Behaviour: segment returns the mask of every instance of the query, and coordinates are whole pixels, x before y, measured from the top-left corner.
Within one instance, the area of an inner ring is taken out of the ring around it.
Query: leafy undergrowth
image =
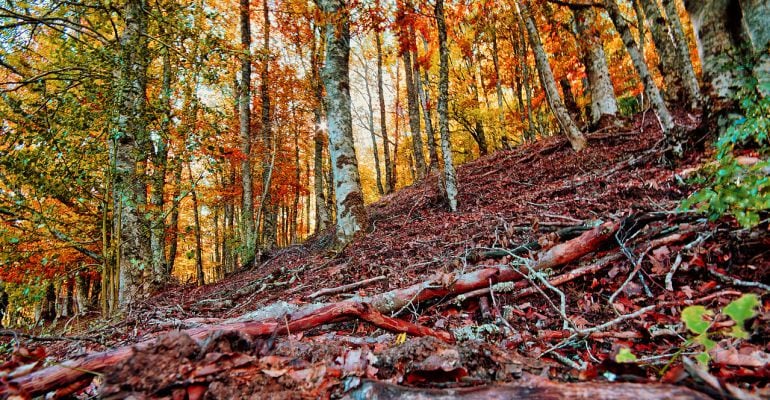
[[[450,345],[433,338],[406,337],[378,329],[359,321],[330,324],[285,336],[256,339],[233,333],[217,335],[201,343],[175,332],[112,369],[85,390],[93,394],[100,385],[105,397],[123,398],[132,393],[171,398],[206,396],[213,398],[318,398],[344,396],[368,378],[421,387],[461,387],[522,380],[535,374],[562,381],[607,381],[662,382],[686,385],[715,397],[770,394],[770,309],[765,282],[770,282],[770,240],[767,223],[752,230],[739,228],[734,221],[709,222],[692,213],[672,213],[693,189],[685,184],[688,175],[703,163],[703,154],[695,153],[672,170],[661,164],[661,133],[654,118],[648,113],[624,122],[623,128],[593,134],[588,150],[574,154],[564,139],[554,137],[508,151],[500,151],[459,168],[459,212],[449,213],[438,194],[436,173],[419,184],[389,195],[369,207],[373,229],[336,254],[324,249],[332,232],[322,233],[305,244],[278,251],[265,264],[204,287],[170,287],[110,325],[79,325],[79,335],[97,339],[111,347],[135,343],[172,328],[193,328],[254,312],[287,313],[314,301],[332,302],[401,288],[459,271],[466,272],[489,266],[516,265],[537,252],[513,254],[489,249],[509,249],[535,241],[543,250],[555,245],[557,229],[583,224],[589,226],[643,212],[672,212],[629,237],[616,237],[616,242],[560,269],[528,277],[539,287],[525,295],[498,287],[490,295],[444,298],[421,304],[411,304],[393,313],[396,317],[438,330],[452,332],[458,341]],[[708,368],[696,361],[704,351],[682,321],[682,310],[693,305],[702,306],[711,345]],[[746,292],[758,294],[759,306],[741,313],[747,336],[726,335],[736,322],[719,311]],[[104,346],[82,341],[47,345],[49,354],[71,359],[84,351],[105,350]],[[593,272],[554,287],[540,282],[581,266],[599,266]],[[310,297],[316,291],[379,277],[369,285],[335,295]],[[698,119],[682,113],[677,122],[694,128]]]

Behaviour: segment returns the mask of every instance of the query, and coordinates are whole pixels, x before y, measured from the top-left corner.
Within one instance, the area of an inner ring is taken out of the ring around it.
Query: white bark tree
[[[343,0],[319,0],[318,3],[325,21],[326,55],[322,76],[326,92],[325,99],[327,114],[329,137],[329,145],[334,175],[335,194],[337,210],[336,236],[339,244],[349,242],[357,232],[368,229],[368,217],[364,206],[357,161],[353,143],[349,70],[350,42],[350,16],[347,2]]]

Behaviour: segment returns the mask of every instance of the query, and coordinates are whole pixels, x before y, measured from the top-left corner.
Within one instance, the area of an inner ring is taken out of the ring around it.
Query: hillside
[[[302,245],[279,250],[261,265],[204,287],[169,287],[107,326],[78,324],[78,340],[49,343],[30,339],[3,368],[6,394],[42,393],[57,387],[64,394],[110,398],[367,398],[372,399],[513,397],[564,398],[749,398],[749,391],[768,397],[770,320],[766,295],[759,316],[745,322],[749,340],[739,341],[723,333],[712,336],[717,342],[708,372],[693,361],[703,347],[686,345],[685,340],[693,336],[681,322],[681,311],[690,304],[718,310],[744,293],[767,293],[770,276],[770,239],[766,222],[752,231],[737,228],[729,221],[711,223],[694,213],[675,213],[681,200],[694,190],[684,182],[701,164],[702,153],[695,152],[673,169],[661,164],[661,130],[652,114],[639,114],[619,127],[589,134],[589,148],[576,154],[563,137],[554,137],[484,157],[459,168],[459,212],[450,214],[442,202],[435,173],[420,183],[385,197],[368,208],[373,228],[336,253],[326,249],[332,232],[321,233]],[[17,372],[42,355],[38,348],[75,364],[31,365],[36,372]],[[700,121],[689,114],[680,114],[677,123],[694,129]],[[722,315],[709,322],[722,330],[735,324]],[[511,271],[547,265],[544,271],[521,275]],[[356,304],[358,298],[375,306],[334,308],[339,304]],[[337,293],[319,295],[317,291],[351,284]],[[382,293],[393,293],[390,307],[381,305]],[[396,306],[404,292],[410,296],[403,307]],[[500,279],[517,283],[491,286]],[[83,352],[103,352],[83,358]],[[487,275],[489,282],[472,280]],[[102,371],[96,379],[88,371]]]

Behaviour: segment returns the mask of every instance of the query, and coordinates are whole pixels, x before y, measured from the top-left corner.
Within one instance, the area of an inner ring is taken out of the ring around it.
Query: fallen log
[[[310,305],[282,318],[229,322],[185,330],[190,337],[200,340],[215,332],[222,331],[237,331],[254,336],[267,336],[307,330],[329,323],[359,318],[381,328],[418,336],[431,335],[446,341],[452,340],[448,333],[434,330],[382,315],[400,310],[409,305],[447,296],[454,296],[484,287],[493,283],[523,279],[520,273],[508,268],[487,268],[463,274],[443,274],[432,280],[401,289],[366,297],[355,297],[349,300],[325,305]],[[150,339],[133,346],[128,346],[89,355],[80,359],[66,361],[11,380],[0,387],[0,395],[15,393],[37,396],[82,380],[89,374],[95,374],[130,357],[137,348],[147,348],[155,339]],[[529,269],[533,271],[556,267],[572,262],[594,251],[613,237],[621,226],[629,226],[625,220],[608,222],[596,227],[569,241],[555,245],[529,264]],[[638,229],[639,224],[636,220],[633,226]],[[529,273],[525,267],[521,272]]]
[[[308,298],[313,299],[320,296],[326,296],[334,294],[342,293],[347,291],[357,289],[367,285],[381,280],[384,280],[388,277],[382,275],[375,277],[345,285],[335,287],[331,288],[325,288],[317,291],[307,296]]]
[[[668,384],[652,383],[613,383],[597,382],[575,383],[557,383],[541,379],[527,379],[527,383],[519,384],[450,389],[428,389],[407,387],[379,381],[366,381],[360,386],[346,395],[343,399],[390,400],[439,400],[462,399],[535,399],[564,400],[578,399],[607,400],[654,400],[661,399],[686,400],[704,400],[712,398],[688,388]]]

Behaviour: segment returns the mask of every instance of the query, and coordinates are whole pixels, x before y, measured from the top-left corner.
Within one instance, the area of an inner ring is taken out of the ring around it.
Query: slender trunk
[[[165,178],[167,167],[168,149],[167,142],[170,136],[170,126],[172,117],[171,108],[171,86],[172,70],[169,49],[164,45],[161,49],[162,66],[161,106],[163,110],[160,123],[160,138],[156,141],[153,153],[153,163],[152,192],[150,201],[152,213],[151,241],[152,265],[155,285],[163,284],[168,281],[167,268],[167,262],[165,256],[165,222],[164,201]]]
[[[174,167],[174,187],[172,195],[172,208],[170,213],[169,232],[169,251],[167,259],[168,261],[168,267],[167,276],[173,274],[178,248],[178,236],[179,214],[179,205],[181,193],[181,188],[182,168],[183,166],[181,158],[177,158]]]
[[[271,102],[269,88],[270,40],[270,29],[269,6],[268,0],[263,0],[263,33],[262,64],[260,88],[260,93],[262,106],[261,121],[261,135],[264,145],[265,157],[263,157],[262,184],[263,192],[259,212],[263,215],[261,237],[261,250],[268,251],[275,247],[276,235],[276,207],[273,203],[271,195],[271,185],[275,154],[277,148],[272,130],[271,111]],[[261,222],[258,218],[257,223]]]
[[[688,100],[685,93],[683,71],[677,59],[677,51],[671,35],[670,34],[667,21],[663,16],[656,0],[639,0],[643,8],[646,18],[659,58],[660,65],[659,69],[663,76],[666,87],[665,93],[669,101],[673,103],[677,103]]]
[[[368,229],[369,223],[363,201],[357,161],[353,145],[349,71],[350,39],[350,15],[345,0],[319,0],[319,5],[326,23],[326,60],[322,75],[326,91],[326,104],[329,133],[329,145],[334,175],[337,215],[337,238],[339,245],[349,242],[357,232]]]
[[[581,151],[586,145],[586,140],[569,114],[559,94],[553,74],[533,19],[525,2],[518,0],[516,2],[516,8],[520,18],[522,18],[528,32],[529,40],[535,54],[536,66],[539,72],[544,89],[546,93],[546,99],[562,130],[566,135],[572,147],[576,151]]]
[[[600,124],[601,118],[611,118],[617,114],[618,108],[602,42],[599,33],[592,29],[595,23],[595,16],[592,8],[581,7],[576,9],[577,30],[583,52],[591,99],[590,114],[592,125]]]
[[[680,19],[675,0],[662,0],[666,13],[674,43],[677,51],[677,59],[683,74],[683,83],[686,95],[690,102],[689,107],[693,109],[701,107],[701,95],[700,86],[695,73],[686,36]]]
[[[447,36],[443,0],[436,0],[434,11],[437,23],[440,62],[439,79],[438,112],[438,116],[442,154],[444,162],[443,178],[445,191],[451,212],[457,211],[457,183],[454,166],[453,167],[451,144],[449,131],[448,110],[449,62],[449,52],[447,42]]]
[[[114,209],[121,209],[116,222],[120,230],[119,261],[119,304],[122,309],[127,309],[144,295],[145,271],[150,271],[152,259],[149,243],[150,238],[148,221],[145,217],[147,204],[145,167],[149,140],[146,119],[146,96],[148,55],[147,36],[147,5],[144,0],[129,0],[126,4],[124,12],[126,26],[120,39],[121,55],[121,65],[116,82],[120,83],[119,94],[120,104],[117,125],[117,133],[114,138],[115,153]]]
[[[496,88],[497,106],[499,129],[507,140],[507,136],[504,129],[504,112],[503,101],[504,101],[501,81],[499,63],[499,51],[497,33],[496,27],[493,25],[491,30],[492,38],[492,55],[494,71],[495,84]]]
[[[431,116],[431,106],[429,96],[429,90],[430,86],[427,68],[424,69],[424,74],[421,78],[420,70],[420,66],[417,60],[419,51],[415,51],[414,68],[414,74],[416,86],[422,109],[425,123],[425,131],[428,145],[430,162],[427,168],[428,173],[434,168],[438,168],[438,161],[437,148]],[[428,42],[423,37],[423,44],[427,53],[428,47]],[[422,87],[424,82],[425,89]]]
[[[295,159],[295,182],[293,203],[291,210],[293,214],[290,223],[290,238],[289,243],[291,244],[295,243],[297,236],[297,219],[299,212],[300,188],[301,172],[299,138],[300,132],[297,130],[294,135],[294,141],[295,151],[294,155]]]
[[[381,33],[377,30],[375,37],[377,52],[377,76],[378,94],[380,117],[380,130],[383,143],[383,150],[385,173],[385,193],[391,193],[395,187],[395,176],[391,164],[395,161],[391,159],[390,150],[390,146],[388,138],[385,98],[383,80],[383,55],[381,39]]]
[[[407,104],[408,108],[410,132],[412,136],[412,144],[417,176],[417,179],[422,179],[425,175],[426,171],[425,160],[423,152],[423,143],[420,128],[420,116],[419,103],[415,81],[413,61],[412,62],[413,51],[416,47],[415,42],[415,35],[413,27],[410,24],[406,29],[408,48],[404,49],[402,56],[404,66],[407,94]],[[400,3],[405,8],[401,11],[407,15],[414,12],[411,1],[407,0],[405,4]]]
[[[366,65],[364,60],[364,86],[367,99],[367,109],[368,113],[367,116],[368,130],[370,134],[372,142],[372,148],[376,178],[376,184],[379,196],[385,194],[382,178],[381,168],[374,124],[374,109],[373,98],[369,83],[369,67]]]
[[[672,117],[665,104],[658,88],[655,84],[643,59],[641,53],[615,0],[605,0],[606,8],[617,30],[620,34],[623,41],[635,67],[644,85],[645,94],[653,108],[661,126],[665,137],[671,149],[672,156],[679,158],[683,155],[683,147],[684,141],[678,133]]]
[[[221,243],[220,240],[220,206],[216,204],[213,208],[213,245],[214,249],[213,260],[215,265],[216,277],[221,279],[223,276],[220,271],[222,264],[222,252],[220,246]]]
[[[395,84],[394,119],[394,141],[393,162],[391,163],[392,169],[392,175],[394,184],[391,190],[395,190],[397,182],[397,177],[398,155],[399,149],[400,127],[400,112],[401,108],[400,95],[400,71],[398,58],[396,60],[396,64],[395,68],[396,74]]]
[[[251,134],[250,130],[251,120],[250,98],[251,88],[251,54],[250,50],[251,40],[250,17],[250,0],[240,0],[240,16],[241,48],[240,61],[241,65],[238,103],[239,107],[239,121],[240,149],[243,157],[241,163],[242,189],[241,222],[241,260],[244,267],[248,267],[254,262],[256,241],[253,195],[253,185],[251,161]]]
[[[314,174],[315,229],[318,232],[325,230],[330,223],[330,217],[324,187],[324,155],[325,137],[322,129],[323,107],[323,91],[321,79],[319,75],[323,50],[323,35],[321,35],[321,42],[319,45],[315,26],[311,43],[311,83],[314,96],[313,108],[314,122],[314,134],[313,138],[314,150],[314,164],[313,168]]]
[[[193,208],[195,243],[196,243],[195,252],[196,277],[198,286],[201,286],[205,284],[205,280],[203,268],[202,253],[202,246],[201,229],[198,206],[198,201],[196,188],[197,182],[195,181],[190,163],[187,163],[190,182],[190,191]]]
[[[526,136],[530,140],[534,140],[536,131],[533,115],[532,106],[532,83],[529,66],[528,55],[528,48],[523,21],[518,18],[517,23],[519,49],[518,53],[519,61],[523,74],[523,80],[526,103],[526,115],[528,128]]]
[[[477,112],[473,117],[474,119],[474,126],[471,133],[479,148],[479,152],[481,156],[488,154],[489,149],[482,119],[481,118],[481,104],[482,104],[480,92],[481,79],[480,72],[477,66],[475,54],[474,54],[467,58],[466,59],[466,65],[469,75],[473,76],[472,83],[470,85],[473,95]]]

